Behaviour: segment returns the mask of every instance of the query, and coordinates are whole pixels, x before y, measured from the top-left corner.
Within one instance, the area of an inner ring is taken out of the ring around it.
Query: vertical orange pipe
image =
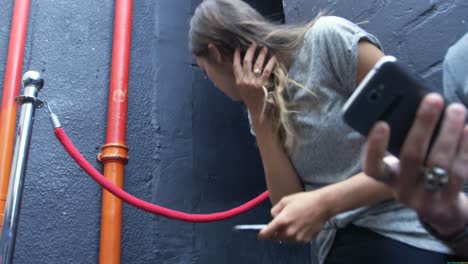
[[[115,7],[114,30],[110,87],[108,111],[107,136],[106,143],[102,148],[102,152],[98,157],[104,164],[104,176],[121,188],[123,184],[124,166],[128,160],[127,152],[128,148],[125,144],[126,132],[127,108],[127,103],[131,38],[132,14],[132,0],[115,0]],[[121,232],[122,202],[109,192],[103,189],[100,251],[99,264],[116,264],[120,263],[121,243]]]
[[[25,45],[30,4],[30,0],[16,0],[14,5],[13,14],[8,51],[6,68],[4,82],[2,101],[0,113],[0,231],[3,220],[6,198],[8,190],[9,180],[14,142],[14,137],[16,125],[17,111],[17,106],[14,99],[19,95]]]

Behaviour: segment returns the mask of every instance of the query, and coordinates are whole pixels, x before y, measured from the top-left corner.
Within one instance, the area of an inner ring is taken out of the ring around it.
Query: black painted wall
[[[361,25],[365,29],[376,35],[383,44],[386,54],[394,55],[406,64],[416,73],[423,77],[435,88],[441,88],[442,82],[442,61],[447,49],[468,31],[468,1],[464,0],[313,0],[285,0],[286,21],[290,23],[306,21],[314,17],[321,10],[327,11],[334,15],[341,16]]]
[[[259,156],[249,133],[244,111],[240,105],[231,102],[215,89],[197,68],[191,66],[193,60],[187,48],[188,20],[199,0],[172,0],[160,1],[142,0],[134,2],[133,32],[129,98],[128,144],[130,148],[130,161],[126,168],[125,189],[143,199],[186,212],[201,213],[224,210],[240,204],[262,192],[265,188]],[[24,71],[31,69],[41,71],[46,81],[41,97],[49,101],[76,145],[97,168],[102,167],[94,160],[105,140],[107,101],[111,59],[114,1],[32,0],[25,58]],[[14,263],[97,263],[99,244],[101,189],[76,166],[55,140],[45,111],[39,109],[35,123]],[[286,22],[290,23],[309,20],[321,9],[327,8],[355,22],[370,21],[362,26],[379,37],[388,53],[399,57],[436,86],[441,84],[441,62],[446,49],[468,30],[468,4],[463,0],[318,0],[285,0]],[[123,215],[122,263],[309,263],[308,247],[296,246],[257,241],[254,234],[233,233],[230,228],[235,224],[264,223],[269,220],[269,202],[253,211],[230,221],[208,224],[181,223],[148,214],[125,205]],[[4,76],[13,0],[0,0],[0,81]],[[264,13],[281,20],[281,1],[251,0],[252,4]]]
[[[177,0],[165,1],[134,1],[127,143],[130,149],[130,161],[126,167],[125,190],[137,196],[161,205],[191,213],[207,213],[229,209],[249,200],[265,190],[261,162],[242,107],[232,102],[217,91],[198,69],[192,66],[193,60],[187,45],[188,21],[198,1]],[[45,79],[45,87],[39,96],[49,101],[75,144],[98,169],[102,168],[95,158],[105,140],[107,101],[110,71],[114,7],[114,1],[43,1],[32,1],[24,66],[24,70],[39,70]],[[76,166],[55,139],[45,110],[38,110],[34,129],[15,254],[15,263],[97,263],[99,250],[101,189]],[[231,227],[236,224],[265,223],[269,220],[270,203],[266,203],[245,215],[229,221],[207,224],[182,223],[151,215],[126,205],[123,211],[122,263],[302,263],[309,255],[307,247],[257,241],[254,234],[234,233]],[[0,79],[4,80],[4,75],[12,11],[14,0],[0,0]],[[256,8],[278,20],[284,20],[281,1],[250,1]]]

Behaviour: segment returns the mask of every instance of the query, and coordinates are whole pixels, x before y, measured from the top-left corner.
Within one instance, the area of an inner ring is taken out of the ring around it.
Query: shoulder
[[[468,56],[468,33],[465,34],[465,35],[452,46],[449,48],[446,57],[446,59],[451,60],[457,58],[461,56]]]
[[[448,49],[444,62],[446,67],[456,71],[456,69],[460,68],[464,69],[464,66],[467,59],[468,61],[468,33],[465,34],[465,35],[452,46]]]
[[[345,18],[334,16],[324,16],[319,18],[309,30],[307,33],[307,38],[313,38],[316,40],[326,40],[335,38],[340,37],[348,37],[353,35],[363,30],[358,26]]]
[[[468,32],[455,44],[451,47],[448,50],[444,60],[443,70],[443,74],[444,88],[443,86],[444,93],[447,98],[452,101],[461,101],[465,103],[466,99],[465,98],[468,93],[468,77],[465,70],[466,66],[466,61],[468,61]]]
[[[367,32],[356,24],[344,18],[335,16],[323,16],[318,19],[305,35],[305,45],[309,45],[322,50],[332,50],[337,53],[344,52],[357,52],[357,44],[361,39],[365,39],[376,46],[380,49],[383,50],[382,46],[378,39],[373,35]]]

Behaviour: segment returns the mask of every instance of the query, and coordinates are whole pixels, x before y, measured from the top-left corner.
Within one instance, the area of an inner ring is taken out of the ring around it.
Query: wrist
[[[244,104],[245,104],[247,108],[250,113],[253,120],[260,120],[262,116],[262,104],[251,102],[253,103],[249,103],[245,101],[244,100]]]
[[[465,194],[461,192],[459,198],[455,207],[458,212],[454,214],[459,216],[457,220],[451,221],[447,221],[445,225],[437,224],[428,220],[421,218],[420,221],[424,228],[432,235],[446,244],[453,249],[457,249],[461,245],[466,245],[468,242],[468,200]]]
[[[250,115],[251,121],[253,123],[258,123],[260,121],[261,113],[253,107],[250,106],[246,104],[247,109]]]
[[[260,111],[253,111],[249,108],[248,107],[249,114],[250,112],[250,117],[252,125],[255,130],[255,131],[263,129],[265,129],[269,131],[272,131],[273,125],[272,121],[270,117],[266,112],[262,115]]]
[[[429,224],[420,219],[420,221],[422,225],[428,232],[430,234],[437,239],[441,241],[445,244],[451,248],[455,250],[459,249],[461,246],[466,245],[468,244],[468,224],[464,226],[461,230],[454,234],[446,235],[441,234],[436,230]]]
[[[429,218],[428,219],[422,218],[426,225],[430,225],[434,231],[438,233],[441,237],[450,238],[454,237],[458,234],[461,233],[468,224],[468,199],[464,193],[460,191],[457,201],[453,207],[453,211],[447,213],[455,217],[451,220],[447,220],[442,223],[436,219],[433,220]]]
[[[320,207],[321,213],[326,220],[327,218],[327,220],[340,213],[336,202],[337,200],[334,195],[327,194],[327,190],[323,188],[313,191],[309,192],[310,196],[314,195],[318,196],[320,201]]]

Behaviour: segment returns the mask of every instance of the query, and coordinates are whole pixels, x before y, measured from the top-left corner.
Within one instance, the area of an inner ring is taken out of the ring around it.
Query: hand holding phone
[[[373,68],[366,76],[355,91],[344,105],[342,110],[344,121],[350,126],[366,137],[367,137],[374,124],[378,121],[384,121],[390,126],[390,137],[388,147],[389,152],[398,157],[402,146],[412,125],[416,115],[417,110],[424,96],[434,91],[416,76],[411,74],[392,56],[386,56],[379,60]],[[438,124],[432,137],[431,143],[435,139],[439,126]]]

